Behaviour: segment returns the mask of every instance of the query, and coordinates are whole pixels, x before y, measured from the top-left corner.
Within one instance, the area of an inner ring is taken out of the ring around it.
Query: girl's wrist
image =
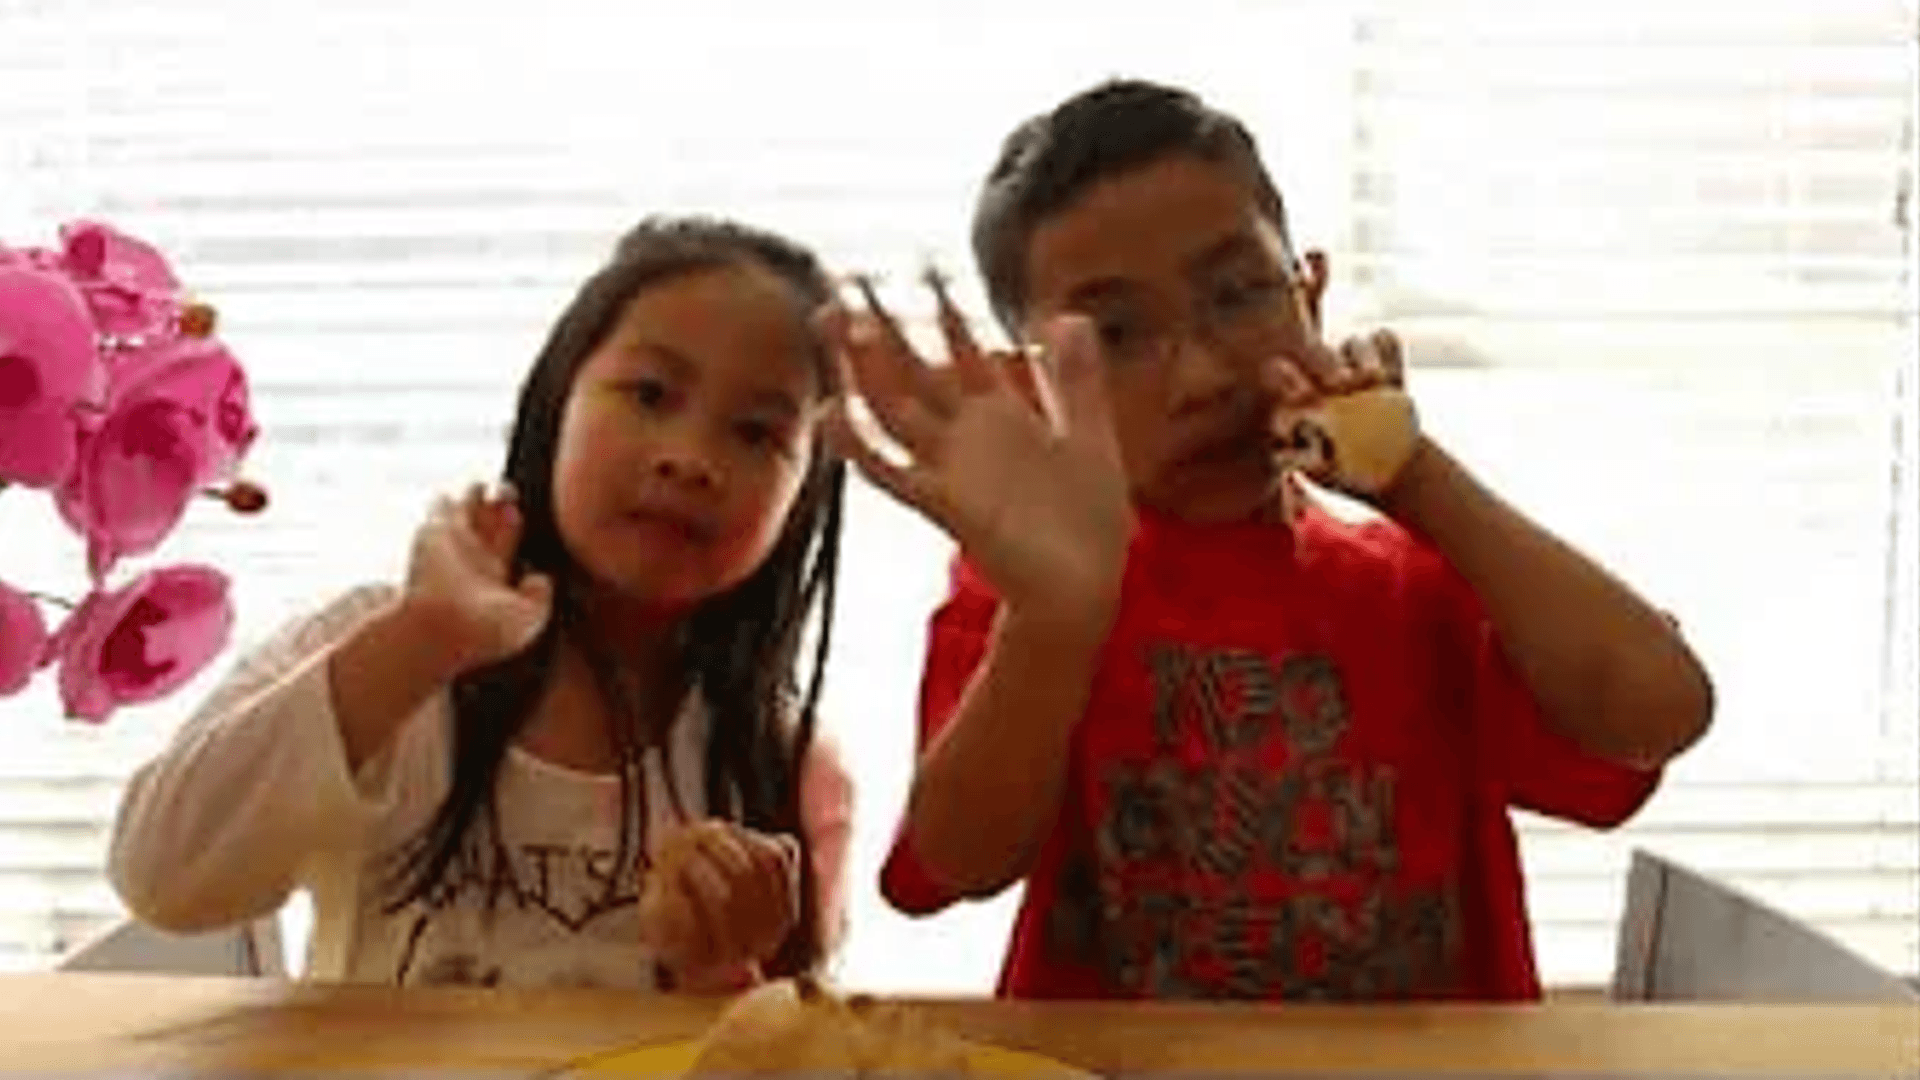
[[[440,608],[403,594],[392,602],[382,614],[400,638],[408,643],[409,650],[423,669],[430,671],[445,681],[449,681],[474,666],[472,651],[464,642],[457,620]]]

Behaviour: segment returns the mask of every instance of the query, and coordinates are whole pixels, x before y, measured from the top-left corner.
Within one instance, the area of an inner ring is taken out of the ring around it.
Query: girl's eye
[[[669,392],[667,386],[658,379],[644,378],[632,383],[631,390],[634,401],[644,408],[650,410],[663,406],[667,401]]]

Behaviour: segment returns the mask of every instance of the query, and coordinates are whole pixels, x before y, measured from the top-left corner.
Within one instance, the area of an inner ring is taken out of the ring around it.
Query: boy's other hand
[[[1380,330],[1366,336],[1349,338],[1336,349],[1317,341],[1299,354],[1279,357],[1268,366],[1268,387],[1277,403],[1272,424],[1276,451],[1292,466],[1319,482],[1368,501],[1379,503],[1424,444],[1416,407],[1405,390],[1403,348],[1392,331]]]

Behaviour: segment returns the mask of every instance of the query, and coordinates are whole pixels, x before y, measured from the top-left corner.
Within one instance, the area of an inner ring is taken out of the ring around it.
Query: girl
[[[502,486],[439,501],[414,539],[405,585],[364,587],[288,628],[241,662],[161,755],[129,782],[111,843],[110,877],[139,919],[179,933],[235,923],[275,911],[297,885],[311,890],[316,918],[307,971],[314,977],[385,983],[582,984],[718,990],[817,966],[840,927],[851,784],[828,745],[815,739],[814,709],[828,645],[844,472],[815,436],[835,381],[808,319],[832,288],[814,256],[784,238],[711,219],[648,220],[630,232],[559,319],[522,388]],[[645,880],[664,835],[690,821],[671,880]],[[808,616],[818,618],[804,692],[795,671]],[[684,916],[642,924],[642,886],[666,908]]]

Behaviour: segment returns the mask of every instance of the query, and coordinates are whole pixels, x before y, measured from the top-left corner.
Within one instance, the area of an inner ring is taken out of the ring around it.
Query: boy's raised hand
[[[1103,634],[1117,597],[1133,522],[1129,488],[1108,405],[1098,340],[1089,321],[1076,315],[1056,318],[1040,328],[1042,352],[1038,362],[988,353],[975,342],[962,316],[935,282],[942,329],[952,361],[946,370],[932,367],[916,354],[896,324],[865,285],[867,312],[830,311],[822,321],[851,391],[857,391],[886,432],[909,455],[905,464],[888,460],[854,425],[844,396],[831,423],[837,444],[873,482],[947,530],[1012,610],[1034,618],[1074,620]]]

